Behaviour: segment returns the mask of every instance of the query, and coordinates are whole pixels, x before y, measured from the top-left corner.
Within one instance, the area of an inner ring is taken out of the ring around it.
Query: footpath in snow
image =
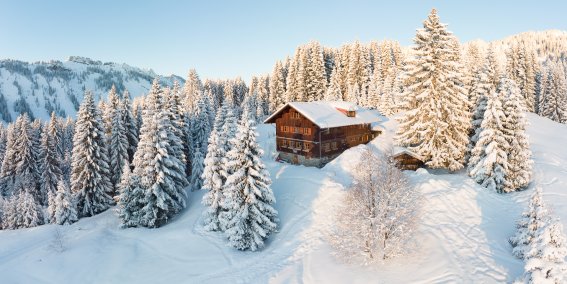
[[[355,168],[363,147],[383,151],[391,145],[395,122],[389,121],[384,124],[386,133],[365,146],[361,146],[349,150],[322,169],[282,164],[273,161],[274,145],[274,127],[269,125],[260,126],[260,143],[266,152],[265,159],[272,178],[280,220],[279,231],[270,238],[265,249],[259,252],[241,252],[227,247],[222,234],[203,231],[201,223],[202,192],[191,192],[187,209],[169,224],[160,229],[119,229],[119,220],[112,210],[90,218],[85,218],[70,226],[47,225],[34,228],[0,232],[0,273],[3,283],[148,283],[162,282],[183,283],[365,283],[371,282],[400,283],[414,282],[421,283],[495,283],[510,282],[520,276],[523,270],[523,262],[512,257],[507,238],[514,233],[514,223],[522,211],[531,191],[502,195],[487,191],[470,180],[464,172],[453,174],[440,171],[421,171],[407,173],[416,190],[422,194],[421,222],[415,238],[416,248],[412,254],[377,267],[361,267],[341,263],[333,257],[325,239],[327,232],[333,225],[332,216],[350,182],[350,174]],[[536,180],[544,186],[544,198],[553,205],[565,224],[567,213],[560,205],[567,203],[567,195],[563,191],[567,177],[567,153],[560,138],[567,137],[567,127],[529,114],[531,143],[534,154]],[[65,250],[59,253],[54,241],[57,227],[63,233]]]

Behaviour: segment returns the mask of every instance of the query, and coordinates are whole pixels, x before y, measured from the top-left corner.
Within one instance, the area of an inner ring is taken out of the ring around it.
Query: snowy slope
[[[60,116],[75,116],[78,106],[82,100],[85,90],[90,90],[94,92],[95,98],[106,97],[111,85],[115,84],[119,92],[126,89],[135,97],[148,92],[152,80],[158,75],[151,70],[145,70],[124,64],[110,63],[104,63],[83,57],[71,56],[66,62],[56,61],[30,63],[13,60],[0,60],[0,100],[5,100],[8,108],[10,120],[14,120],[23,109],[29,109],[34,117],[46,119],[52,111],[56,111]],[[163,85],[171,86],[174,80],[178,80],[181,84],[185,81],[177,76],[174,75],[160,78]],[[1,114],[0,121],[5,116]]]
[[[532,190],[505,195],[488,192],[470,180],[464,173],[450,174],[439,171],[406,172],[423,197],[421,225],[415,238],[416,249],[412,255],[397,259],[378,267],[360,267],[343,264],[334,258],[325,240],[326,232],[333,226],[331,217],[350,179],[363,146],[352,148],[322,169],[295,166],[273,162],[274,146],[274,126],[260,126],[260,142],[266,151],[265,159],[273,180],[273,187],[281,220],[279,231],[270,238],[266,248],[259,252],[240,252],[227,247],[221,234],[203,231],[200,224],[203,208],[200,203],[203,192],[191,193],[188,209],[170,224],[160,229],[119,229],[117,216],[111,210],[92,218],[86,218],[70,226],[58,226],[50,225],[14,231],[0,231],[0,273],[4,283],[146,283],[164,282],[181,283],[365,283],[373,282],[398,283],[414,282],[421,283],[493,283],[510,282],[523,273],[523,263],[513,257],[506,239],[514,233],[514,224]],[[563,193],[567,179],[567,151],[561,142],[567,135],[567,127],[533,115],[529,115],[531,140],[536,164],[536,179],[544,185],[544,197],[553,205],[567,227],[567,210],[561,207],[567,200],[567,194]],[[367,145],[378,152],[389,148],[396,123],[391,120],[384,123],[387,132]],[[63,229],[66,249],[61,253],[53,249],[55,228]]]

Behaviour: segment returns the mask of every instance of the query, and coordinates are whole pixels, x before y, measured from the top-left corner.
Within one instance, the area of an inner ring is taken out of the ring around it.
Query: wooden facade
[[[367,143],[377,136],[377,132],[372,132],[370,123],[326,128],[321,128],[300,113],[292,107],[288,106],[275,117],[271,120],[276,123],[276,136],[277,150],[280,154],[278,158],[294,164],[301,164],[309,166],[321,166],[333,159],[347,149],[358,145]]]
[[[393,157],[397,167],[402,170],[410,170],[414,171],[418,169],[419,168],[424,167],[424,162],[419,158],[415,155],[413,155],[410,153],[406,151],[400,151],[402,152],[395,153]]]

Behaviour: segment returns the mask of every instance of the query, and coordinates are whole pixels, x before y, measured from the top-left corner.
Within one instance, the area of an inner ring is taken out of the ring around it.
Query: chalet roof
[[[393,150],[393,157],[398,156],[402,154],[406,154],[411,156],[423,162],[423,158],[421,156],[414,152],[404,147],[399,146],[395,146]]]
[[[350,125],[367,124],[380,121],[380,114],[376,111],[362,108],[353,103],[340,101],[333,102],[323,101],[317,101],[313,102],[289,102],[274,113],[263,122],[266,123],[273,123],[281,112],[288,107],[291,107],[321,128],[329,128],[346,126]],[[338,109],[341,109],[347,111],[355,111],[355,117],[349,117]]]

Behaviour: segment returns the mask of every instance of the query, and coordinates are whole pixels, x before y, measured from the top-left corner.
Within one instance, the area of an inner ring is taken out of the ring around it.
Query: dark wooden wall
[[[366,144],[375,137],[370,129],[370,124],[355,125],[325,129],[321,129],[292,108],[290,106],[280,114],[276,121],[277,150],[281,152],[293,153],[304,156],[309,158],[322,156],[332,156],[342,152],[351,147],[361,144]],[[319,137],[321,140],[322,150],[319,152]]]

